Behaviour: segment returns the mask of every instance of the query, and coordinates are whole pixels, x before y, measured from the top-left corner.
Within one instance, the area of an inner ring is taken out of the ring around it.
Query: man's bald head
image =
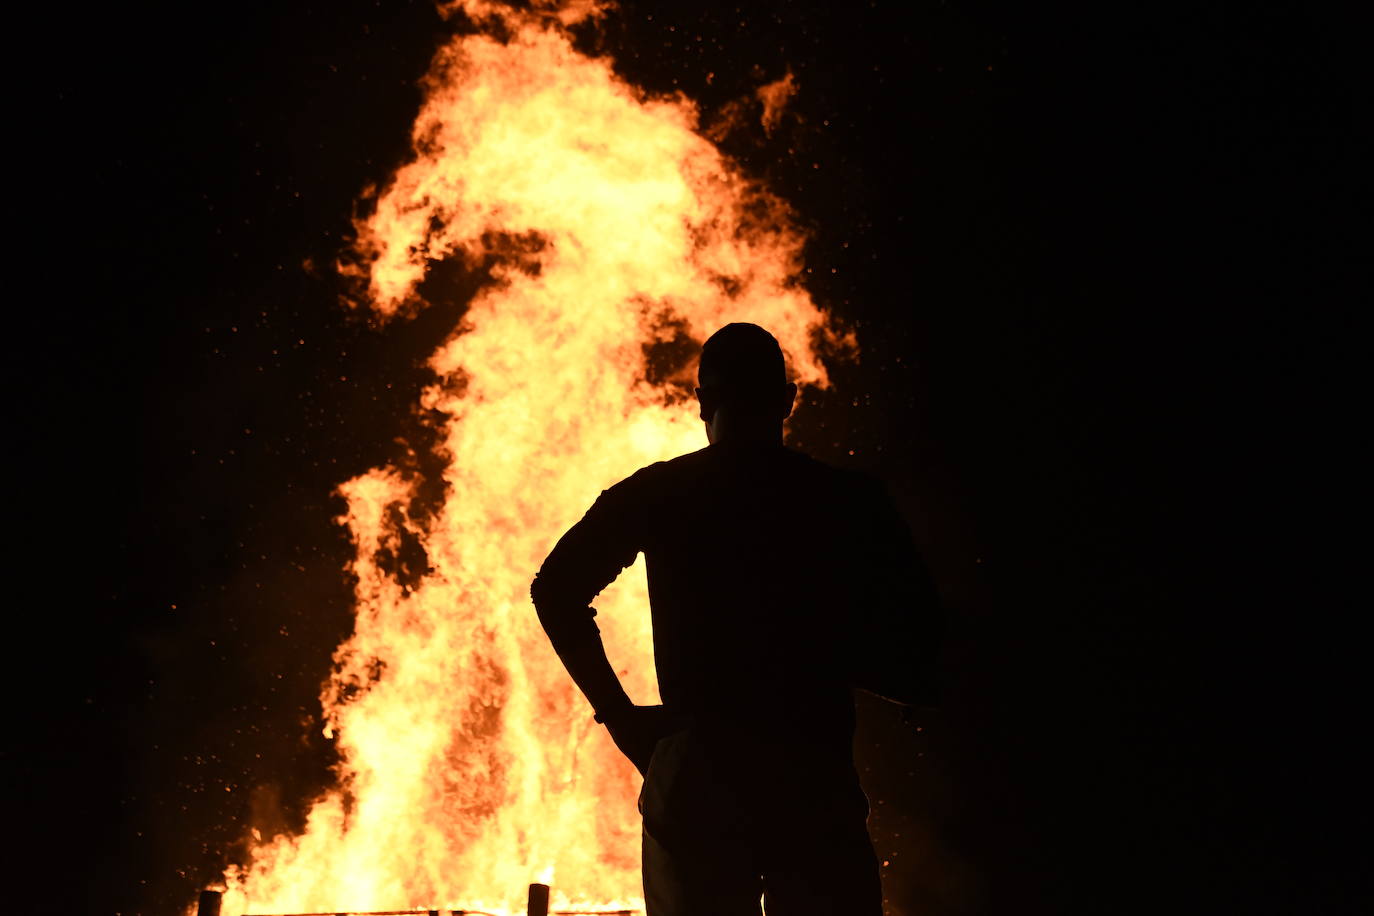
[[[750,323],[731,323],[721,328],[705,342],[699,364],[698,381],[700,387],[714,392],[724,399],[733,400],[760,394],[770,395],[787,382],[784,358],[777,340],[765,329]]]
[[[731,439],[744,433],[750,438],[767,431],[773,437],[780,435],[780,424],[790,413],[795,394],[795,386],[788,383],[784,358],[777,340],[765,329],[751,323],[731,323],[720,329],[704,343],[699,365],[697,394],[701,404],[701,417],[708,425],[713,443],[726,430],[717,420],[718,410],[728,415]]]

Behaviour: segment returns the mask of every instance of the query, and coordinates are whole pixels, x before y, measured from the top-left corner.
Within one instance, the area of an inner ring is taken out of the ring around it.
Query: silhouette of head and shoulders
[[[708,443],[706,447],[644,468],[635,477],[648,477],[677,492],[679,501],[689,503],[706,498],[730,507],[732,516],[755,500],[742,499],[741,490],[761,496],[768,491],[780,499],[832,496],[844,502],[853,488],[869,486],[867,475],[832,466],[784,444],[783,425],[791,415],[799,389],[789,380],[783,351],[771,333],[756,324],[738,322],[725,325],[708,338],[702,348],[695,391]]]
[[[732,323],[723,327],[708,339],[703,347],[698,373],[699,385],[695,390],[709,443],[726,449],[782,447],[782,424],[791,415],[797,391],[796,385],[787,380],[784,357],[776,339],[762,327],[747,323]]]

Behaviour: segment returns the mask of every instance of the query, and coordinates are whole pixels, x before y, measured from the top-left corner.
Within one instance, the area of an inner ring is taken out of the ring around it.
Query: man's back
[[[807,720],[818,734],[848,733],[853,724],[849,687],[862,684],[865,657],[881,652],[873,639],[904,644],[903,664],[920,664],[920,614],[933,605],[928,579],[910,543],[910,537],[879,485],[865,475],[828,466],[781,445],[717,445],[645,468],[604,492],[583,520],[566,534],[542,567],[532,592],[542,615],[584,616],[591,598],[642,551],[646,558],[660,694],[670,711],[712,721],[735,721],[766,729],[773,722],[792,730]]]
[[[696,391],[710,447],[645,468],[605,491],[545,560],[530,590],[539,618],[565,666],[618,746],[645,776],[643,791],[645,900],[649,916],[757,916],[762,893],[771,916],[876,916],[882,911],[878,867],[865,827],[867,805],[852,762],[853,686],[911,705],[929,699],[927,672],[939,632],[934,591],[905,526],[879,484],[864,475],[829,467],[782,445],[782,427],[797,396],[776,339],[756,325],[735,323],[720,330],[703,344]],[[645,553],[662,707],[634,706],[607,660],[589,604],[641,552]]]

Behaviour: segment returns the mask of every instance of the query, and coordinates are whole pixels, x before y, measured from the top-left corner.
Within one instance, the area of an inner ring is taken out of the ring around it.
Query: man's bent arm
[[[556,652],[571,677],[592,706],[597,720],[603,722],[614,721],[633,705],[608,660],[599,633],[595,632],[576,639],[556,639],[546,627]]]
[[[939,597],[926,564],[914,545],[911,531],[882,486],[869,491],[861,541],[867,559],[865,609],[871,616],[865,622],[862,645],[855,648],[866,661],[856,687],[905,705],[925,705],[937,702],[938,690],[934,675],[935,657],[941,643],[944,626]]]
[[[613,720],[633,706],[607,658],[589,602],[625,568],[632,563],[639,550],[633,500],[627,492],[626,481],[602,493],[587,514],[565,534],[545,560],[531,587],[531,597],[540,621],[562,663],[593,708],[599,721]]]

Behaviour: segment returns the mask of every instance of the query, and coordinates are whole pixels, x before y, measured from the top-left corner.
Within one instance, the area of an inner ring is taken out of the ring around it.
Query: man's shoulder
[[[697,452],[688,453],[677,457],[654,462],[639,469],[610,487],[611,490],[635,491],[662,485],[689,472],[701,463],[696,457],[706,450],[702,449]]]
[[[615,487],[630,490],[640,490],[671,485],[675,482],[694,475],[707,464],[707,448],[704,448],[672,458],[654,462],[641,468],[615,485]]]
[[[753,474],[761,470],[794,480],[803,479],[810,485],[828,485],[839,489],[856,490],[882,489],[883,485],[877,477],[862,471],[833,465],[792,447],[781,447],[763,452],[734,453],[718,446],[707,447],[647,466],[632,476],[643,482],[654,482],[669,486],[700,477],[711,477],[723,470],[742,468]]]
[[[795,466],[800,472],[828,482],[836,488],[851,491],[866,492],[881,491],[885,489],[883,481],[875,475],[863,470],[838,466],[797,450],[787,449]]]
[[[791,447],[782,447],[768,454],[765,463],[784,478],[804,479],[809,486],[818,486],[854,494],[869,494],[885,492],[885,486],[879,478],[864,471],[836,466]],[[707,479],[734,463],[734,456],[718,447],[707,446],[689,453],[646,465],[615,486],[626,490],[641,491],[648,489],[679,487],[695,479]]]

